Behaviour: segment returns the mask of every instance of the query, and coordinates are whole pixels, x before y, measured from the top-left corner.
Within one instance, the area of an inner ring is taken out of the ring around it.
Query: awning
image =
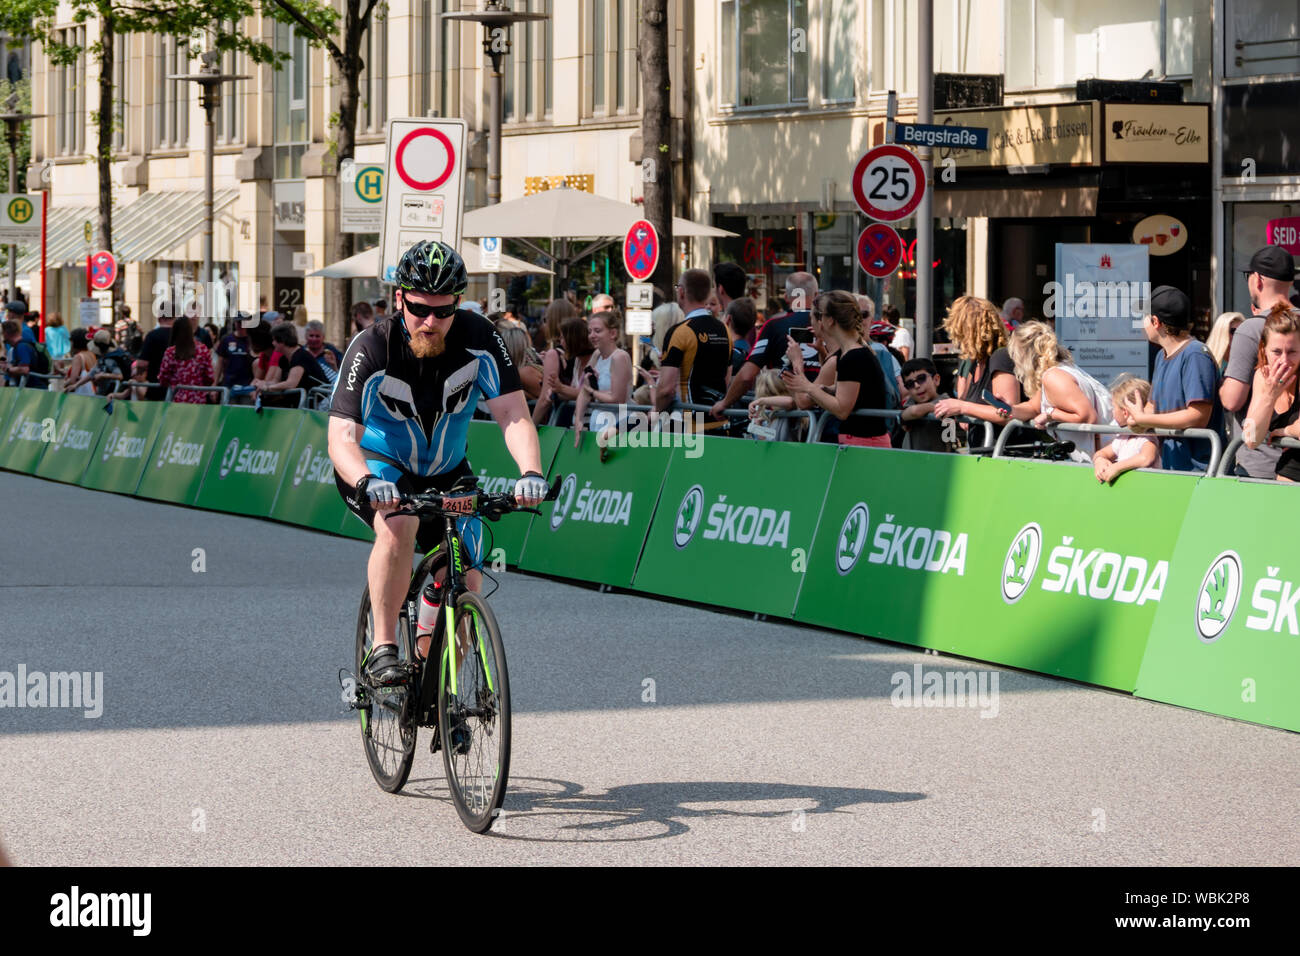
[[[158,261],[199,232],[204,224],[204,199],[202,190],[147,192],[134,201],[113,211],[113,250],[119,264]],[[83,231],[85,221],[97,222],[98,206],[56,207],[50,209],[47,230],[47,263],[50,268],[72,265],[83,259],[87,252]],[[239,198],[238,188],[214,190],[214,217]],[[19,257],[18,270],[21,274],[40,270],[40,249],[38,245]]]
[[[471,238],[489,237],[562,239],[567,238],[622,238],[633,224],[646,216],[643,207],[564,187],[560,187],[506,202],[483,207],[464,213],[463,236]],[[734,233],[708,225],[674,217],[672,223],[674,238],[703,237],[735,237]]]
[[[934,190],[933,210],[934,216],[953,217],[1026,218],[1091,217],[1096,215],[1098,188],[1083,186],[1061,187],[1046,187]]]

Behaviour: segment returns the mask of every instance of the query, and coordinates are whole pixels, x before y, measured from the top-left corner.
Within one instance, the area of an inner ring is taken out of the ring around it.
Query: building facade
[[[1186,225],[1187,241],[1153,267],[1152,278],[1186,287],[1201,310],[1240,306],[1245,284],[1229,274],[1268,220],[1287,217],[1300,180],[1294,156],[1300,42],[1295,11],[1260,0],[934,0],[934,70],[1000,78],[1000,96],[972,112],[937,105],[937,121],[982,126],[1023,141],[1010,149],[935,155],[936,306],[968,292],[998,299],[1016,295],[1038,310],[1057,241],[1133,241],[1134,226],[1151,215],[1169,215]],[[850,172],[864,149],[884,141],[887,93],[897,91],[899,119],[916,115],[917,0],[670,0],[669,13],[676,214],[734,231],[738,238],[676,244],[677,265],[719,258],[742,262],[759,290],[779,288],[790,271],[813,270],[823,287],[864,290],[910,314],[915,299],[914,220],[895,223],[910,250],[897,274],[883,282],[868,279],[854,264],[854,243],[865,222],[851,198]],[[331,123],[339,93],[332,61],[293,27],[266,20],[222,25],[256,35],[291,55],[280,72],[228,54],[224,69],[252,77],[227,86],[217,123],[215,277],[243,288],[241,307],[255,288],[273,308],[323,315],[327,280],[308,275],[331,261],[338,197]],[[527,9],[550,14],[549,22],[514,27],[505,71],[502,200],[564,183],[622,201],[640,200],[641,79],[636,58],[639,0],[527,0]],[[190,50],[163,36],[117,37],[117,129],[113,138],[114,249],[124,264],[120,296],[148,323],[158,284],[199,276],[204,119],[193,84],[168,77],[195,69]],[[470,127],[466,209],[486,202],[487,94],[481,27],[441,22],[440,14],[478,7],[476,0],[392,0],[365,43],[356,161],[383,162],[385,121],[398,116],[462,116]],[[73,311],[83,291],[86,222],[96,225],[95,62],[54,68],[37,45],[32,58],[34,112],[49,115],[37,123],[28,187],[50,189],[50,310]],[[1077,100],[1078,80],[1174,79],[1183,103],[1144,112],[1122,103]],[[1161,130],[1189,128],[1204,143],[1116,141],[1115,123]],[[621,273],[604,252],[574,270],[585,292],[621,283]],[[69,38],[87,47],[97,40],[95,23],[74,24],[67,10]],[[378,294],[375,280],[356,280],[354,295]],[[29,253],[21,263],[37,286],[40,266]],[[378,236],[358,236],[358,251],[376,243]]]

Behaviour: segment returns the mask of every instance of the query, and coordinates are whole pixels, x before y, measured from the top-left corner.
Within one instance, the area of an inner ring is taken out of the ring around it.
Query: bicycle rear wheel
[[[474,592],[461,593],[456,604],[454,648],[448,649],[444,639],[439,670],[439,717],[445,770],[453,802],[463,823],[473,832],[482,833],[491,827],[503,802],[508,779],[511,721],[509,685],[504,648],[495,616],[486,602]],[[453,663],[456,669],[456,688],[453,694],[451,677]]]
[[[384,790],[391,793],[400,790],[408,778],[414,758],[417,731],[410,685],[372,688],[365,679],[365,662],[373,644],[374,618],[368,586],[363,594],[358,616],[356,634],[356,662],[358,709],[361,720],[361,734],[368,764],[376,783]],[[409,621],[404,613],[399,616],[398,635],[398,654],[403,661],[409,661],[413,655]]]

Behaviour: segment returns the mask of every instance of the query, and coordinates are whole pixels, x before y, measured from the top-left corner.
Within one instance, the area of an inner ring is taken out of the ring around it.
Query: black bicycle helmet
[[[462,295],[468,286],[468,275],[464,260],[451,246],[440,241],[424,240],[410,247],[401,257],[394,276],[394,283],[399,288],[434,295]]]

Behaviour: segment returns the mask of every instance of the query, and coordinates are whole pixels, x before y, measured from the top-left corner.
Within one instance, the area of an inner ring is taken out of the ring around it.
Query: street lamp
[[[9,94],[4,103],[4,112],[0,114],[0,118],[6,125],[10,156],[8,176],[8,193],[17,193],[17,158],[21,124],[35,118],[43,118],[44,114],[16,113],[19,98],[17,92]],[[9,295],[10,300],[17,298],[17,246],[12,244],[9,248],[9,273],[8,277]]]
[[[543,21],[550,19],[547,13],[525,11],[515,12],[502,5],[502,0],[486,0],[484,10],[441,14],[443,20],[469,21],[484,24],[483,50],[491,62],[489,112],[489,145],[487,205],[495,205],[501,202],[501,130],[503,123],[502,78],[502,62],[510,49],[510,29],[516,22]],[[494,272],[489,275],[489,311],[497,285],[498,274]]]
[[[201,66],[199,73],[169,75],[167,79],[194,82],[200,86],[200,104],[205,112],[204,218],[203,245],[203,274],[200,288],[204,296],[203,318],[212,316],[211,284],[213,263],[214,208],[214,111],[221,103],[221,85],[226,82],[250,79],[249,75],[225,74],[221,72],[221,51],[214,48],[200,54]]]

